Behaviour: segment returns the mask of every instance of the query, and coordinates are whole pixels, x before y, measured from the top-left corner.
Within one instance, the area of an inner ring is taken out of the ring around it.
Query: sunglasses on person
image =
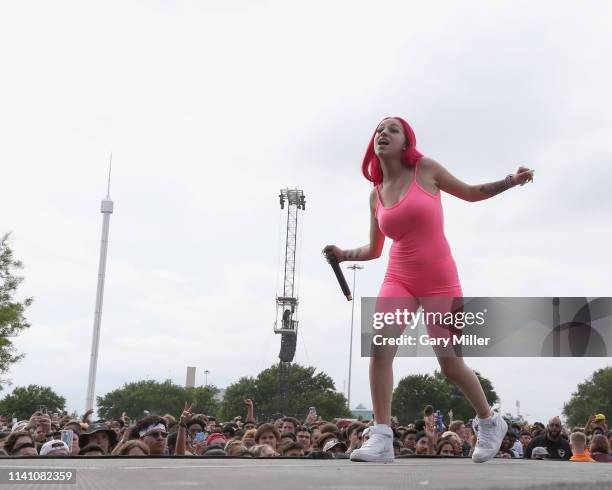
[[[147,437],[157,438],[160,437],[164,439],[167,438],[168,434],[167,432],[159,431],[153,431],[146,434]]]

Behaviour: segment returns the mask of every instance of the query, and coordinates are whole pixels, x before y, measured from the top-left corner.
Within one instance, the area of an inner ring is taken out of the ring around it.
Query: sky
[[[360,162],[373,130],[383,117],[397,115],[407,119],[416,133],[417,148],[467,184],[498,181],[522,165],[536,169],[534,182],[474,204],[443,193],[445,230],[466,296],[612,296],[612,263],[609,258],[611,198],[612,64],[605,62],[611,41],[612,6],[609,2],[447,1],[348,2],[243,1],[209,2],[161,1],[1,2],[0,38],[3,75],[0,80],[0,162],[0,233],[11,232],[11,248],[24,265],[20,297],[35,297],[26,315],[32,326],[13,341],[26,358],[11,368],[4,393],[29,384],[49,386],[67,399],[67,409],[82,412],[85,404],[101,233],[100,200],[106,196],[109,155],[113,154],[111,194],[115,207],[111,220],[96,392],[100,396],[129,382],[147,379],[185,383],[186,366],[197,366],[197,383],[204,383],[203,369],[209,369],[208,382],[223,389],[243,376],[254,376],[277,361],[281,338],[274,334],[275,298],[281,285],[281,212],[277,196],[281,187],[301,188],[306,196],[299,246],[299,333],[295,361],[330,374],[340,392],[347,389],[351,309],[319,251],[328,243],[351,249],[368,243],[370,185],[360,173]],[[469,358],[466,363],[493,382],[504,412],[516,413],[516,400],[529,420],[544,420],[559,413],[579,383],[610,362],[610,358]],[[376,296],[384,275],[390,242],[388,238],[381,258],[363,264],[357,278],[357,296]],[[371,407],[367,363],[354,344],[350,404]],[[433,373],[437,360],[397,358],[394,365],[395,383],[408,374]]]

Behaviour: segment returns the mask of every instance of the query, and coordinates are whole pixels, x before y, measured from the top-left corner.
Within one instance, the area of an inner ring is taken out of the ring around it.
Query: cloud
[[[420,150],[442,163],[457,177],[472,184],[499,180],[522,164],[536,168],[535,182],[479,203],[466,203],[444,194],[445,230],[467,295],[609,295],[608,227],[612,202],[606,187],[610,174],[610,69],[604,47],[610,45],[610,8],[599,4],[564,5],[526,2],[346,3],[233,2],[214,5],[168,2],[38,4],[34,10],[15,4],[3,8],[0,42],[15,47],[6,53],[0,91],[3,175],[0,196],[0,226],[13,232],[14,251],[25,264],[23,294],[37,298],[27,315],[33,326],[15,341],[28,356],[10,371],[14,384],[46,383],[67,397],[70,408],[82,410],[89,361],[100,235],[99,200],[105,195],[109,153],[113,151],[112,214],[97,389],[100,394],[143,377],[183,382],[187,364],[210,369],[209,381],[223,387],[276,362],[280,341],[272,331],[280,266],[281,216],[277,195],[280,187],[301,187],[308,202],[301,224],[299,334],[296,361],[328,371],[340,389],[347,384],[350,310],[319,250],[329,242],[350,249],[368,242],[368,184],[360,173],[360,161],[375,124],[385,115],[402,115],[414,126]],[[555,359],[469,360],[492,380],[507,407],[520,398],[525,412],[544,421],[592,370],[605,364],[605,359],[584,360],[572,375]],[[358,276],[358,294],[375,296],[385,273],[389,239],[382,259],[367,263]],[[352,401],[370,404],[366,358],[354,357]],[[396,360],[396,376],[434,370],[436,359]],[[515,373],[524,373],[536,385],[550,387],[540,399]],[[564,383],[549,385],[550,372],[557,372]]]

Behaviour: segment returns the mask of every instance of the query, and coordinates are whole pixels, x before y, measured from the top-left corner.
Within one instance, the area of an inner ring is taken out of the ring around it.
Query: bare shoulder
[[[419,161],[420,170],[428,173],[435,174],[440,170],[445,168],[441,164],[432,158],[423,156]]]
[[[374,211],[376,207],[377,203],[377,194],[375,186],[371,191],[370,193],[369,200],[371,210]]]
[[[429,182],[432,188],[440,188],[441,183],[444,179],[444,176],[448,174],[448,170],[440,163],[434,159],[429,157],[424,157],[420,159],[419,164],[421,180],[425,182]]]
[[[419,161],[419,166],[418,179],[421,185],[427,190],[433,194],[437,193],[440,188],[440,176],[444,171],[444,167],[438,162],[432,158],[428,157],[422,157]]]

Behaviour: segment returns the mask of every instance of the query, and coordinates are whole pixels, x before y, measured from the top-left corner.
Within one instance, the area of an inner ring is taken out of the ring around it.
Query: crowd
[[[49,414],[43,409],[37,411],[27,420],[14,422],[9,429],[6,417],[0,417],[0,422],[6,430],[0,433],[0,456],[9,457],[42,456],[203,456],[347,458],[368,439],[373,420],[337,419],[325,422],[312,408],[303,421],[290,417],[281,417],[269,422],[257,423],[254,416],[253,400],[246,399],[247,415],[245,421],[239,416],[230,421],[222,423],[211,415],[193,413],[191,406],[185,405],[178,416],[145,414],[139,421],[131,421],[125,413],[117,419],[91,421],[91,410],[80,419],[72,419],[69,415]],[[565,428],[559,417],[552,417],[547,424],[509,423],[509,428],[496,457],[564,460],[588,462],[612,462],[612,434],[602,413],[590,417],[584,427]],[[446,426],[440,422],[429,406],[423,418],[402,426],[393,418],[393,446],[396,457],[418,456],[470,457],[478,437],[470,421],[454,420]]]

